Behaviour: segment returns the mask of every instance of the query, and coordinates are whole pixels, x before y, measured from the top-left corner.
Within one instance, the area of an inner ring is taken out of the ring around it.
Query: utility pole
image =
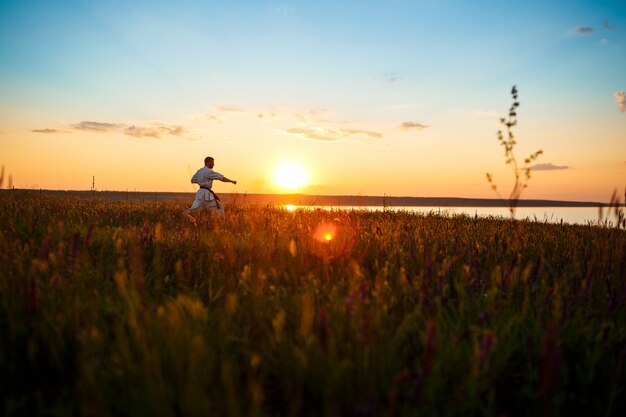
[[[92,176],[92,186],[91,190],[92,194],[92,199],[95,195],[95,176],[96,175]]]

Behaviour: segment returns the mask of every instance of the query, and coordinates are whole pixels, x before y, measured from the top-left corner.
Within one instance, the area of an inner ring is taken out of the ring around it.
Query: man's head
[[[213,168],[214,164],[214,158],[209,156],[207,156],[204,160],[205,166],[207,166],[209,168]]]

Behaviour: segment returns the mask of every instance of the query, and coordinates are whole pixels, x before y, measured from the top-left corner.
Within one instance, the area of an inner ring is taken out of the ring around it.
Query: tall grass
[[[626,187],[624,190],[624,203],[621,203],[620,198],[617,193],[617,189],[614,189],[609,202],[606,207],[606,213],[603,206],[599,206],[598,211],[598,224],[607,227],[613,227],[626,229],[626,216],[625,212],[626,202]]]
[[[518,99],[518,91],[516,86],[513,86],[511,92],[513,101],[509,109],[507,117],[499,119],[500,124],[504,126],[506,133],[503,133],[502,130],[498,130],[497,135],[498,142],[504,149],[505,163],[510,166],[514,179],[513,185],[508,197],[507,201],[511,218],[515,218],[515,214],[521,194],[528,186],[531,176],[532,167],[530,164],[538,158],[544,152],[541,150],[536,151],[525,158],[523,165],[518,161],[514,151],[515,146],[517,143],[513,129],[517,124],[517,112],[520,105]],[[492,174],[486,173],[487,179],[493,191],[502,199]]]
[[[402,212],[332,211],[285,211],[277,207],[229,206],[224,217],[203,213],[194,225],[181,215],[188,203],[124,202],[70,199],[0,193],[0,412],[4,415],[155,415],[286,416],[507,415],[620,415],[626,408],[626,280],[626,231],[607,228]]]
[[[4,165],[3,164],[0,168],[0,189],[2,189],[4,183],[5,171]],[[8,179],[8,184],[7,188],[10,189],[14,188],[13,187],[13,178],[11,174],[9,174]]]

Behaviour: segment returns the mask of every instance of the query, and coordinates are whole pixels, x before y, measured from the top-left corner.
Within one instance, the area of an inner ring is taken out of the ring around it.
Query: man
[[[204,161],[205,166],[199,169],[192,177],[191,182],[199,185],[200,187],[196,193],[195,199],[191,207],[185,211],[185,215],[195,210],[207,208],[222,213],[225,211],[223,205],[212,189],[213,180],[217,180],[237,184],[237,181],[229,179],[217,172],[213,171],[214,163],[214,158],[210,157],[206,157]]]

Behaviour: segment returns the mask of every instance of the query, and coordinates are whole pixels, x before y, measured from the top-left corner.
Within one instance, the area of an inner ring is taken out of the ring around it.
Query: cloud
[[[31,132],[38,133],[48,134],[63,133],[71,133],[69,132],[56,129],[49,128],[45,128],[43,129],[32,129]]]
[[[295,111],[283,105],[272,105],[265,108],[249,108],[236,105],[224,104],[215,106],[213,111],[204,114],[197,117],[196,120],[213,123],[226,124],[231,117],[250,117],[260,122],[269,123],[288,119],[297,122],[298,125],[305,125],[316,126],[322,124],[344,124],[349,122],[334,119],[333,113],[324,108],[300,111]]]
[[[382,133],[371,131],[352,129],[337,129],[318,127],[310,127],[305,128],[292,128],[281,131],[287,134],[298,136],[304,139],[329,142],[336,141],[352,136],[366,136],[370,138],[379,139],[383,137]]]
[[[625,112],[626,110],[626,92],[624,91],[619,91],[615,92],[614,97],[618,107],[618,111],[621,112]]]
[[[207,114],[201,117],[200,116],[200,120],[207,121],[211,122],[214,121],[221,124],[222,123],[224,122],[222,120],[218,115],[214,114]]]
[[[280,119],[280,113],[273,108],[273,105],[269,111],[264,111],[249,109],[240,106],[232,105],[220,105],[215,107],[215,111],[207,114],[200,117],[198,120],[212,122],[223,123],[225,119],[234,114],[240,114],[250,116],[265,122],[272,121]]]
[[[293,135],[299,136],[304,139],[314,140],[321,141],[334,141],[339,140],[337,136],[331,134],[327,129],[317,128],[291,128],[284,131],[285,133]]]
[[[125,128],[122,131],[124,134],[135,137],[145,137],[160,138],[167,135],[174,136],[182,136],[187,130],[182,126],[175,126],[159,125],[151,127],[146,127],[136,126],[132,125]]]
[[[256,118],[263,121],[270,121],[277,120],[280,118],[278,113],[273,111],[272,112],[262,113],[264,112],[259,112],[255,113]]]
[[[344,135],[344,136],[353,135],[361,135],[368,136],[372,138],[379,139],[383,137],[382,133],[377,132],[361,130],[349,129],[335,129],[338,131]]]
[[[79,123],[71,125],[74,129],[83,131],[104,132],[108,132],[115,131],[125,126],[121,124],[110,123],[106,123],[90,121],[82,121]]]
[[[577,27],[573,29],[574,33],[585,35],[591,34],[594,30],[592,27],[587,27],[583,26],[581,27]]]
[[[402,80],[403,77],[398,73],[394,72],[390,72],[392,73],[384,73],[379,75],[379,78],[386,82],[391,83],[395,83]]]
[[[305,125],[316,126],[322,124],[331,124],[335,125],[340,124],[344,125],[350,123],[349,121],[337,119],[335,114],[327,109],[323,108],[299,111],[290,109],[283,105],[272,105],[266,108],[251,108],[235,105],[217,105],[212,112],[199,116],[197,120],[208,122],[226,123],[230,117],[240,115],[250,117],[262,122],[274,122],[280,120],[290,119],[300,125]]]
[[[75,130],[87,131],[99,133],[118,132],[129,136],[138,137],[136,138],[145,137],[160,138],[164,136],[182,136],[188,131],[185,127],[178,125],[170,125],[159,123],[154,123],[149,126],[141,126],[113,123],[109,123],[89,121],[83,121],[79,123],[71,125]]]
[[[306,111],[303,113],[296,113],[292,116],[297,120],[301,122],[313,124],[318,123],[347,123],[344,121],[334,120],[332,112],[327,109],[322,108],[320,109],[315,109]]]
[[[531,170],[536,171],[548,171],[559,170],[563,170],[572,169],[568,166],[558,166],[551,163],[545,163],[543,164],[537,164],[533,166],[530,167]]]
[[[403,122],[399,127],[403,130],[411,130],[409,129],[421,130],[426,128],[430,126],[419,123],[407,121],[408,122]]]

